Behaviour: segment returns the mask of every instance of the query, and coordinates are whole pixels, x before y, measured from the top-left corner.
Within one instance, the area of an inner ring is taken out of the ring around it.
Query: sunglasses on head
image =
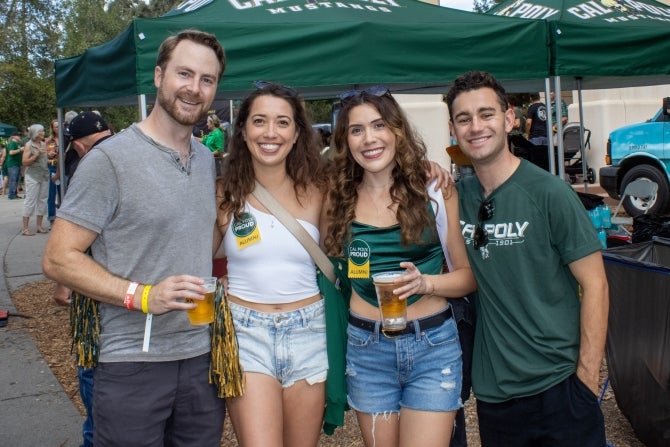
[[[351,90],[343,92],[339,96],[340,101],[344,101],[361,96],[364,94],[380,97],[390,95],[390,91],[387,86],[380,85],[376,85],[362,90]]]
[[[253,82],[254,87],[261,91],[275,91],[288,95],[286,96],[294,97],[298,96],[298,92],[294,89],[290,87],[268,81],[257,80]]]
[[[483,222],[484,222],[490,219],[494,216],[495,206],[492,200],[485,200],[480,205],[478,212],[478,224],[475,230],[473,241],[473,245],[476,250],[487,245],[489,241],[487,232],[483,226]]]

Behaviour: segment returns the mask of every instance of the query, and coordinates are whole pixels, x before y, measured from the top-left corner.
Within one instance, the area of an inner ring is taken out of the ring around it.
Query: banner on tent
[[[565,9],[565,13],[570,15],[574,18],[583,20],[600,19],[608,23],[641,21],[648,20],[670,21],[670,7],[658,6],[632,0],[617,1],[613,0],[589,0],[581,3],[577,2],[573,5]],[[557,9],[552,7],[523,0],[518,0],[493,13],[496,15],[532,19],[549,19],[561,12]]]
[[[393,8],[403,8],[398,3],[393,0],[361,0],[354,2],[345,2],[341,1],[337,2],[308,0],[302,5],[295,4],[286,6],[280,5],[284,0],[228,0],[228,3],[234,8],[238,10],[244,10],[256,8],[263,8],[272,15],[311,10],[322,9],[342,8],[358,10],[363,10],[376,12],[391,13]],[[176,8],[166,15],[175,15],[194,11],[211,3],[214,0],[189,0],[179,4]]]

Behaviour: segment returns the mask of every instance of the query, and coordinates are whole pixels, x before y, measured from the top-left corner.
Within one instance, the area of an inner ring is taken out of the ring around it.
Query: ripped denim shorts
[[[462,379],[462,361],[456,323],[453,318],[449,318],[439,326],[392,338],[388,338],[382,334],[378,322],[372,332],[349,324],[347,331],[348,338],[346,360],[346,370],[349,406],[357,411],[370,414],[399,412],[401,407],[422,411],[438,411],[442,412],[455,411],[463,406],[460,396]]]

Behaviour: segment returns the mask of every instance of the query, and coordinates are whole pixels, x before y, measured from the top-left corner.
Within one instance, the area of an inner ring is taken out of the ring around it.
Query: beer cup
[[[405,329],[407,321],[406,315],[407,301],[399,299],[398,295],[394,294],[393,290],[402,286],[402,283],[394,283],[395,279],[405,274],[405,271],[395,271],[373,274],[372,277],[375,287],[381,316],[382,329],[386,331],[397,331]]]
[[[187,310],[188,315],[191,325],[203,325],[211,323],[214,321],[214,308],[215,294],[217,282],[217,277],[202,277],[204,282],[203,287],[207,289],[204,300],[194,300],[188,299],[185,301],[197,304],[196,308]]]

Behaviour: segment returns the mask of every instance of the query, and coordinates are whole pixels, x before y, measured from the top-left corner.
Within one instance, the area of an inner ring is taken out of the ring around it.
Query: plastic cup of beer
[[[217,277],[202,277],[204,282],[203,286],[207,291],[203,300],[196,300],[188,299],[185,301],[197,304],[196,308],[187,310],[188,315],[191,325],[204,325],[212,323],[214,320],[214,308],[215,294],[217,281]]]
[[[407,323],[406,312],[407,304],[406,300],[399,299],[399,296],[394,294],[393,290],[402,286],[402,283],[393,283],[398,277],[406,273],[403,271],[393,271],[391,272],[378,273],[372,275],[373,282],[375,286],[380,311],[381,315],[382,329],[386,331],[397,331],[405,329]]]

